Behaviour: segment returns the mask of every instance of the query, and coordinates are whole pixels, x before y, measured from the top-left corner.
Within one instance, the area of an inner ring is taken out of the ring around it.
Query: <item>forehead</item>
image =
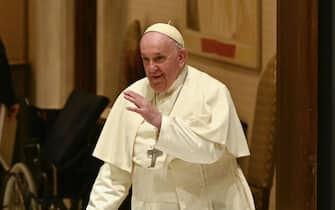
[[[163,34],[158,32],[148,32],[144,34],[141,39],[140,44],[141,51],[154,49],[163,51],[170,50],[173,45],[174,41],[166,35]]]

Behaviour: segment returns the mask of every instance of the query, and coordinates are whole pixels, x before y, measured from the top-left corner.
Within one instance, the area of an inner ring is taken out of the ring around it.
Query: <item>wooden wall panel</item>
[[[75,47],[75,78],[75,89],[87,91],[94,93],[96,93],[96,8],[96,1],[84,0],[75,0],[75,37],[74,41]]]
[[[10,0],[12,1],[4,0],[0,0],[0,36],[3,40],[7,51],[9,62],[12,64],[20,64],[27,63],[27,0]]]
[[[317,144],[317,0],[283,0],[278,2],[278,39],[277,43],[278,49],[278,81],[277,85],[278,93],[278,123],[277,165],[277,210],[316,210],[316,204]]]

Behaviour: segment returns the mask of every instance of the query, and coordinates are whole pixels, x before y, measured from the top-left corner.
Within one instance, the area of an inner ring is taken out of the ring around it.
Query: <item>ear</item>
[[[179,48],[178,59],[178,63],[182,68],[186,63],[188,55],[188,50],[187,52],[186,48],[181,48],[180,50]]]

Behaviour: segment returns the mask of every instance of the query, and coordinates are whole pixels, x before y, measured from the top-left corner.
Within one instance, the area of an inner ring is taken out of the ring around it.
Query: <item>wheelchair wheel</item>
[[[36,201],[36,188],[32,177],[30,172],[26,166],[22,163],[16,163],[11,169],[4,181],[2,188],[3,192],[1,196],[2,202],[2,209],[9,210],[38,210],[38,205]]]

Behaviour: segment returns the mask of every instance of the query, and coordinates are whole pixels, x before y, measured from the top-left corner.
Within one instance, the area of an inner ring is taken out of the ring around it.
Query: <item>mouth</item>
[[[161,78],[163,76],[161,75],[152,75],[150,76],[151,80],[157,80]]]

